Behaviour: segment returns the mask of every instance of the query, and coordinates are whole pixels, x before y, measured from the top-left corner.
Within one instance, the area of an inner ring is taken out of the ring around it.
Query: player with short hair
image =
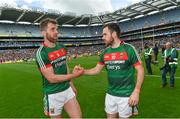
[[[71,79],[78,77],[82,74],[82,70],[74,70],[72,74],[69,74],[68,70],[68,66],[66,61],[67,57],[67,49],[64,45],[60,44],[57,43],[58,37],[58,26],[56,21],[52,19],[48,18],[41,21],[40,26],[41,34],[42,34],[44,38],[44,42],[43,43],[37,51],[36,54],[36,60],[37,64],[42,76],[43,82],[43,86],[44,100],[43,98],[44,103],[44,107],[45,115],[49,116],[52,118],[61,118],[61,114],[63,107],[68,114],[71,118],[81,118],[81,110],[79,104],[76,99],[75,94],[76,90]]]
[[[105,67],[107,71],[108,75],[108,81],[109,83],[106,95],[105,102],[105,109],[108,118],[115,118],[120,117],[125,118],[129,117],[138,113],[137,111],[137,107],[136,107],[139,101],[139,96],[141,88],[144,78],[144,71],[140,58],[135,49],[132,45],[126,43],[119,39],[120,33],[120,29],[118,25],[114,23],[112,23],[104,26],[103,31],[103,36],[102,38],[107,46],[109,46],[101,53],[99,61],[97,65],[93,68],[88,70],[84,69],[84,74],[89,75],[94,75],[100,73],[104,66]],[[135,82],[135,68],[137,71],[137,81],[135,85]],[[84,68],[76,66],[74,67],[81,70]]]

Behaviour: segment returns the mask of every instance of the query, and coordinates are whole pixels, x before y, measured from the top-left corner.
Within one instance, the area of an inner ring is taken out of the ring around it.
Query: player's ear
[[[46,33],[43,29],[41,32],[42,37],[43,35],[44,37]]]
[[[115,31],[112,32],[112,37],[115,38],[117,37],[117,35]]]

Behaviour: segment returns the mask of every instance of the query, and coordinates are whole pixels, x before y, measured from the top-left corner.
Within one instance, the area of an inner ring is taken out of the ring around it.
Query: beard
[[[46,32],[46,37],[48,41],[52,43],[56,43],[57,39],[57,37],[53,37],[51,36],[47,33]]]
[[[113,42],[114,44],[114,40],[111,36],[110,40],[105,42],[106,47],[111,46],[112,46]]]

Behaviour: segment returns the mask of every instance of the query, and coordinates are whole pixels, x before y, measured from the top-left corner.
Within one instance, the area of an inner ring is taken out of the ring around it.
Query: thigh
[[[82,116],[80,106],[76,98],[77,97],[74,97],[72,98],[65,103],[64,108],[65,110],[68,114],[70,118],[81,118]]]
[[[110,117],[108,118],[116,116],[118,113],[118,106],[116,102],[115,103],[116,97],[108,94],[106,94],[105,101],[105,112],[108,114],[106,115]]]
[[[168,73],[168,68],[166,67],[164,67],[162,71],[162,74],[166,75],[167,71]]]
[[[82,116],[80,106],[76,98],[75,94],[72,89],[71,87],[67,90],[66,95],[66,100],[64,106],[65,111],[68,113],[69,117],[74,118],[81,118]]]

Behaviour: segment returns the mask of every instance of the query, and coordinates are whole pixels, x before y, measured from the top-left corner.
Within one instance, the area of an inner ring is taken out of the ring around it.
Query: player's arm
[[[139,100],[139,96],[142,84],[143,84],[144,78],[144,69],[142,65],[141,59],[140,59],[139,55],[134,47],[133,47],[129,50],[130,56],[130,61],[133,66],[137,71],[136,84],[134,90],[131,95],[129,99],[129,104],[130,106],[134,106],[138,104]]]
[[[101,73],[99,72],[103,69],[104,65],[98,63],[96,66],[96,67],[89,69],[85,69],[84,72],[85,75],[95,75],[99,73]]]
[[[89,69],[85,69],[84,72],[85,75],[95,75],[99,73],[100,73],[100,72],[103,68],[105,64],[104,63],[104,52],[102,52],[99,57],[99,60],[97,64],[94,68]]]
[[[144,79],[144,69],[142,65],[137,65],[138,66],[135,66],[136,71],[137,69],[137,79],[136,84],[134,90],[131,95],[129,99],[129,104],[130,106],[134,106],[138,104],[139,102],[139,96],[141,89]]]
[[[56,83],[63,82],[67,80],[70,80],[77,77],[81,75],[81,72],[77,72],[72,74],[68,74],[60,75],[55,74],[52,67],[47,67],[49,68],[41,69],[41,72],[46,79],[51,83]]]
[[[134,68],[137,70],[137,78],[136,85],[134,90],[135,92],[140,93],[141,87],[143,83],[144,79],[144,69],[142,65],[138,65]]]
[[[72,80],[69,81],[71,82],[69,82],[72,89],[77,96],[77,91],[74,85]],[[70,70],[67,62],[69,60],[66,60],[67,72],[67,74],[70,74]]]

